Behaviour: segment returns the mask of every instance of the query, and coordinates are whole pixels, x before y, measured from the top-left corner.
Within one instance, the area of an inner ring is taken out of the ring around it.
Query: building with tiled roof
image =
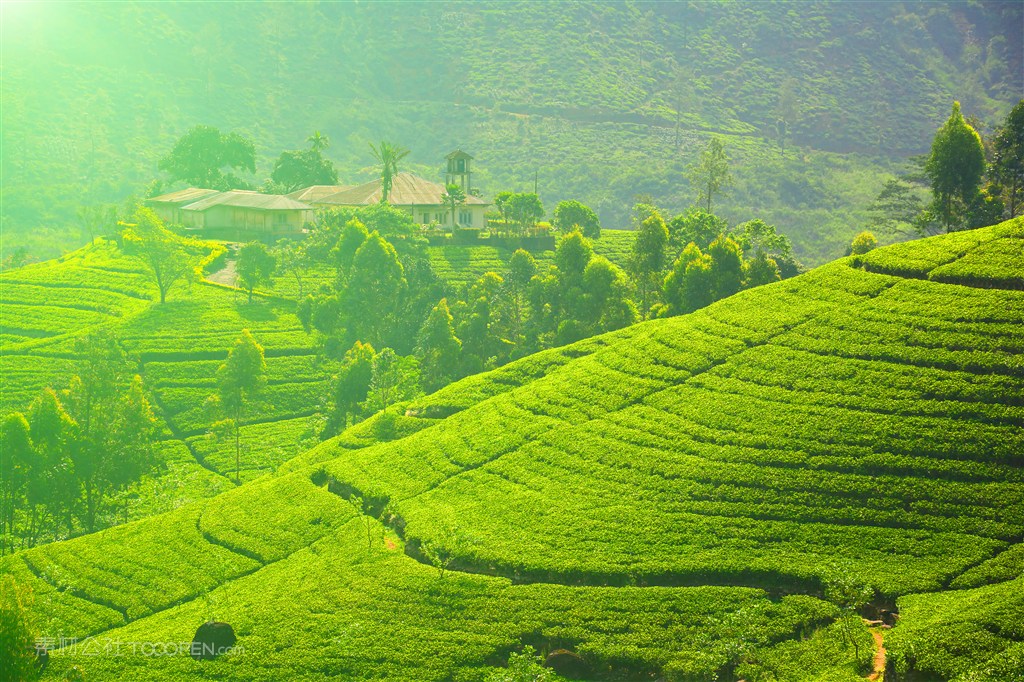
[[[181,224],[188,229],[199,230],[222,230],[247,233],[254,236],[301,232],[305,223],[313,221],[313,206],[286,196],[267,194],[246,190],[221,191],[191,188],[146,200],[162,220],[169,223]]]
[[[392,180],[392,187],[388,199],[389,204],[407,211],[412,215],[414,222],[421,224],[457,225],[463,227],[483,228],[485,224],[485,213],[488,203],[482,199],[467,193],[465,203],[457,208],[457,215],[451,217],[449,207],[443,203],[442,198],[446,190],[445,184],[430,181],[408,172],[399,172]],[[325,208],[341,206],[356,207],[380,203],[382,192],[382,180],[379,178],[313,201],[314,205]]]

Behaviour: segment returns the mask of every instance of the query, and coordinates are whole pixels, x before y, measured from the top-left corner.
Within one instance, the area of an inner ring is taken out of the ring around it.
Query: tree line
[[[907,169],[886,182],[871,207],[873,228],[922,236],[988,226],[1024,213],[1024,99],[1011,110],[1004,122],[986,139],[980,134],[981,124],[975,119],[964,118],[959,102],[954,102],[950,116],[936,133],[929,154],[912,158]]]
[[[3,508],[0,520],[0,553],[17,550],[17,544],[32,546],[47,534],[55,540],[82,531],[91,532],[104,524],[104,518],[115,516],[128,501],[117,496],[148,473],[152,473],[160,466],[154,447],[159,425],[144,391],[141,377],[134,372],[134,364],[109,333],[101,332],[76,340],[77,372],[64,390],[45,389],[24,411],[8,414],[0,426],[0,453],[3,475],[0,483]]]

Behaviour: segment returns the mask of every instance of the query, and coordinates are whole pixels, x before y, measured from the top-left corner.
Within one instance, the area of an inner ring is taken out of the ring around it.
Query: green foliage
[[[669,239],[669,232],[660,214],[655,211],[641,223],[633,248],[630,266],[631,272],[636,282],[640,298],[639,305],[641,317],[646,317],[653,303],[652,297],[659,287],[662,273],[665,267],[666,251]]]
[[[868,231],[862,231],[855,236],[850,245],[850,251],[852,255],[862,255],[874,249],[877,245],[877,239],[874,234]]]
[[[710,256],[702,253],[698,245],[691,241],[676,260],[671,271],[665,279],[664,292],[667,315],[676,315],[688,313],[710,304],[713,300],[713,284],[712,273],[713,263]]]
[[[1016,217],[1024,207],[1024,98],[1015,105],[993,139],[992,150],[993,159],[989,172],[990,177],[1002,191],[1008,219]]]
[[[728,232],[728,225],[725,220],[696,207],[691,207],[687,211],[672,218],[666,225],[669,232],[669,253],[680,253],[687,244],[693,243],[702,251],[707,249],[711,242],[720,235]]]
[[[372,378],[373,364],[376,353],[371,345],[357,341],[345,354],[334,385],[333,411],[325,432],[327,437],[347,428],[350,417],[358,417],[361,411],[361,405],[366,401]]]
[[[271,180],[278,185],[287,193],[302,188],[314,185],[338,185],[338,174],[333,162],[323,157],[319,149],[314,148],[307,150],[284,151],[274,164]]]
[[[567,234],[560,240],[555,253],[554,262],[566,287],[582,287],[584,270],[585,270],[593,255],[593,251],[590,241],[582,235],[579,230]]]
[[[239,250],[236,262],[236,270],[239,282],[248,294],[248,302],[252,302],[253,292],[257,286],[272,282],[271,278],[277,267],[277,260],[264,243],[259,241],[252,241],[242,246]]]
[[[223,190],[247,188],[246,184],[230,174],[225,174],[222,169],[227,168],[255,173],[256,156],[255,147],[252,141],[237,133],[223,133],[216,128],[205,125],[196,125],[180,138],[169,153],[159,161],[158,168],[167,173],[172,181],[182,181],[196,187]]]
[[[6,573],[0,577],[0,668],[3,672],[4,679],[13,682],[22,682],[37,679],[39,675],[36,658],[36,631],[31,612],[33,604],[33,591],[28,585],[20,584],[13,575]]]
[[[711,259],[711,286],[712,296],[716,300],[730,296],[741,289],[743,278],[743,268],[742,247],[735,241],[726,235],[721,235],[709,245],[708,254]]]
[[[419,392],[419,370],[416,358],[410,356],[404,357],[398,356],[391,348],[384,348],[373,357],[371,377],[363,410],[369,413],[384,411],[393,404],[415,397]]]
[[[297,468],[161,516],[0,559],[0,567],[37,590],[41,618],[70,637],[99,632],[124,641],[162,640],[207,617],[203,594],[210,593],[220,617],[237,624],[246,650],[263,653],[210,663],[224,679],[334,675],[346,678],[480,679],[526,642],[571,648],[596,669],[646,678],[855,679],[869,654],[868,632],[839,606],[797,594],[770,596],[757,587],[812,592],[838,581],[902,600],[891,652],[910,652],[919,670],[946,678],[986,666],[997,679],[1012,679],[1019,627],[1015,583],[906,598],[910,593],[941,590],[962,573],[1009,552],[1024,523],[1021,492],[1020,373],[1022,310],[1019,290],[1003,286],[984,265],[994,259],[1006,270],[1021,259],[994,245],[1019,246],[1019,225],[1009,224],[918,242],[930,274],[948,266],[965,286],[874,272],[846,259],[776,286],[749,290],[689,315],[649,322],[518,360],[391,410],[390,431],[375,432],[378,419],[319,447]],[[170,657],[91,657],[89,673],[105,678],[184,679],[199,670],[193,660]],[[203,373],[164,361],[154,368],[168,387]],[[596,290],[614,279],[614,269],[595,256],[583,273]],[[487,276],[467,294],[489,302],[508,286]],[[890,249],[902,260],[913,244],[874,250],[860,258],[883,264]],[[315,368],[291,359],[275,376],[314,376]],[[55,658],[56,674],[86,659],[68,652]],[[534,278],[558,289],[558,267]]]
[[[918,677],[988,682],[1019,679],[1024,653],[1020,640],[1024,625],[1021,615],[1024,611],[1024,578],[1018,577],[1005,582],[969,590],[952,590],[947,592],[906,596],[899,599],[900,623],[886,639],[887,652],[900,678]]]
[[[147,266],[158,289],[160,303],[164,303],[168,292],[180,280],[188,278],[192,272],[194,264],[181,239],[165,228],[157,216],[149,208],[139,208],[134,216],[135,224],[127,228],[122,235],[127,254],[135,256]]]
[[[351,337],[372,344],[381,344],[394,323],[407,287],[404,269],[393,246],[376,232],[369,235],[363,244],[359,246],[354,255],[348,285],[342,294],[346,326]]]
[[[507,665],[504,669],[498,669],[491,672],[485,677],[485,682],[556,682],[562,678],[548,668],[543,667],[543,658],[537,654],[532,646],[526,645],[520,653],[513,652],[509,654]]]
[[[382,141],[375,147],[371,142],[370,147],[374,157],[380,165],[380,174],[382,185],[381,204],[388,204],[394,176],[398,174],[398,164],[409,154],[409,150],[386,141]]]
[[[543,205],[538,195],[533,193],[513,193],[505,199],[504,205],[506,205],[509,217],[518,227],[520,234],[524,234],[538,222],[544,215]]]
[[[447,207],[451,216],[451,224],[454,228],[457,223],[457,211],[458,207],[464,204],[466,199],[466,194],[462,187],[456,184],[448,184],[444,192],[441,197],[441,203]]]
[[[244,329],[241,336],[228,353],[227,359],[217,370],[217,397],[219,410],[232,420],[231,426],[234,434],[236,462],[235,473],[236,482],[240,482],[240,427],[246,405],[263,389],[266,383],[267,365],[264,356],[264,348],[257,342],[248,329]]]
[[[426,392],[430,393],[448,384],[456,377],[461,362],[460,357],[462,343],[455,335],[452,318],[446,299],[441,299],[431,312],[420,331],[418,339],[417,354],[421,370],[421,377],[423,388]]]
[[[304,282],[312,264],[306,242],[300,241],[295,241],[288,239],[280,239],[273,249],[273,257],[279,266],[278,270],[282,273],[290,275],[294,278],[297,286],[296,296],[299,300],[303,299]]]
[[[951,116],[936,133],[929,156],[924,169],[930,181],[935,200],[936,209],[947,231],[952,231],[963,223],[966,211],[975,199],[985,168],[985,154],[980,135],[963,119],[959,102],[954,102]]]
[[[707,214],[712,214],[712,200],[715,195],[722,193],[734,183],[729,169],[729,159],[725,152],[723,142],[717,137],[712,137],[706,149],[701,153],[699,161],[689,166],[687,172],[687,178],[692,186],[699,191],[696,203],[705,205]]]
[[[599,239],[601,235],[601,228],[598,216],[591,208],[575,200],[560,201],[556,206],[554,211],[553,225],[556,230],[566,234],[578,228],[586,238],[593,240]]]

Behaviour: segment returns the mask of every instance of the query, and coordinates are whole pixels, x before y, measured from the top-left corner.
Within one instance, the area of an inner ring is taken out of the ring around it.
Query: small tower
[[[457,149],[446,156],[447,162],[447,169],[445,177],[445,184],[455,184],[460,186],[467,195],[472,194],[471,175],[471,164],[473,157],[459,149]]]

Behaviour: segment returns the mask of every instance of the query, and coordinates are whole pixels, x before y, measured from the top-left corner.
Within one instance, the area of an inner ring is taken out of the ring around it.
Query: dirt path
[[[883,634],[878,630],[872,629],[871,633],[876,645],[875,653],[873,663],[873,673],[866,678],[873,681],[882,680],[886,666],[886,651],[884,647]]]
[[[236,262],[233,258],[225,261],[224,267],[217,271],[208,275],[206,279],[209,281],[229,286],[235,286],[237,279],[237,273],[235,267]]]

